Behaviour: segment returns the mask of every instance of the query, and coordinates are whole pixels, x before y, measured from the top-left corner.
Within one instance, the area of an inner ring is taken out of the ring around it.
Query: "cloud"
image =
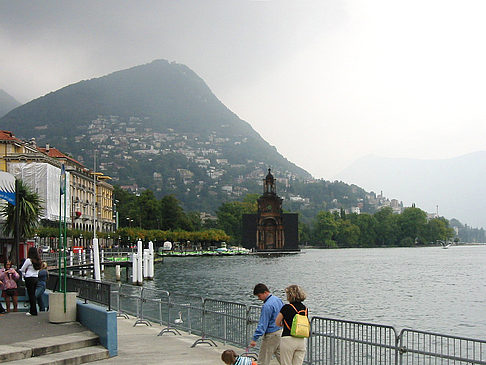
[[[482,18],[486,5],[481,0],[460,2],[426,0],[403,3],[383,0],[357,1],[224,1],[75,1],[0,2],[0,87],[21,101],[26,101],[69,84],[161,58],[186,64],[202,77],[229,108],[246,120],[285,156],[319,177],[330,178],[345,166],[361,156],[373,153],[394,157],[451,157],[484,148],[485,117],[486,51],[482,46],[486,25]]]

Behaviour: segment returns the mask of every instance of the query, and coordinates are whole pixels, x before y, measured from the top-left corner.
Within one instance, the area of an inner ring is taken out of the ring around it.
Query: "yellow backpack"
[[[296,312],[293,319],[291,328],[284,319],[285,324],[290,331],[292,337],[304,338],[308,338],[310,335],[310,325],[307,314],[307,308],[298,312],[294,305],[290,304]]]

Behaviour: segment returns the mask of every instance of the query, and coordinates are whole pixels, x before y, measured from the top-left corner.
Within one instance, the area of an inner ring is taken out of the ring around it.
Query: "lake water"
[[[483,339],[486,339],[486,246],[454,246],[446,250],[438,247],[416,248],[393,248],[318,250],[304,250],[301,254],[270,257],[252,255],[248,256],[167,258],[162,263],[156,264],[154,281],[146,283],[148,287],[250,304],[262,304],[251,295],[254,285],[259,282],[266,283],[273,293],[284,299],[284,288],[290,284],[297,284],[303,287],[309,296],[306,302],[311,314],[325,317],[392,325],[398,330],[408,328]]]

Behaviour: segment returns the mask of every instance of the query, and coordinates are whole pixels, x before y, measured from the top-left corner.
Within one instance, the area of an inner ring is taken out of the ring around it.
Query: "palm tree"
[[[13,235],[15,244],[10,255],[10,259],[14,262],[18,264],[18,242],[26,239],[24,238],[32,237],[38,224],[42,208],[42,201],[38,194],[34,192],[25,184],[20,180],[16,180],[17,201],[17,205],[13,205],[9,203],[1,208],[0,213],[7,217],[6,222],[3,228],[3,233],[7,235]],[[18,231],[16,228],[17,218],[18,220]]]

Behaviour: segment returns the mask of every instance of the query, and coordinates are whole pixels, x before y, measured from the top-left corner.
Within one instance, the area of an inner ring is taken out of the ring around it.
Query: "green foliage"
[[[400,214],[393,214],[392,208],[386,207],[373,214],[353,214],[345,215],[342,211],[333,213],[321,211],[316,216],[311,226],[304,224],[299,225],[300,239],[305,238],[305,242],[309,242],[326,248],[343,247],[405,246],[413,246],[417,244],[436,244],[437,240],[450,240],[454,235],[454,230],[449,226],[449,222],[443,217],[428,220],[425,212],[417,208],[407,208]]]
[[[137,227],[146,230],[154,229],[165,230],[172,230],[181,229],[189,231],[197,230],[201,228],[201,222],[197,213],[193,213],[186,215],[177,198],[173,195],[168,195],[159,200],[155,196],[152,191],[146,190],[137,195],[127,192],[115,186],[114,195],[117,202],[116,206],[119,216],[119,226]]]
[[[217,209],[218,227],[231,236],[231,241],[241,242],[242,236],[242,220],[243,214],[251,214],[257,212],[256,194],[247,196],[241,203],[237,201],[224,203]]]
[[[146,242],[149,241],[157,242],[161,243],[166,241],[177,242],[185,242],[189,241],[193,243],[212,243],[228,241],[230,237],[222,230],[212,229],[197,231],[192,231],[178,230],[174,231],[154,230],[147,230],[134,227],[124,227],[119,229],[115,232],[115,236],[120,237],[122,243],[134,243],[139,239]]]
[[[12,205],[9,203],[3,206],[0,212],[3,215],[7,217],[6,222],[3,228],[3,233],[7,235],[14,235],[15,231],[15,225],[18,215],[19,229],[19,240],[21,241],[34,236],[36,228],[39,222],[42,206],[42,201],[37,193],[33,192],[29,187],[20,180],[17,180],[17,205]]]
[[[331,245],[332,238],[337,232],[338,227],[334,217],[330,212],[322,211],[318,213],[314,222],[314,238],[317,242],[328,246]]]
[[[408,237],[417,242],[424,243],[426,242],[425,236],[426,232],[425,233],[427,222],[427,213],[418,208],[412,207],[406,209],[399,215],[398,223],[402,237]]]

